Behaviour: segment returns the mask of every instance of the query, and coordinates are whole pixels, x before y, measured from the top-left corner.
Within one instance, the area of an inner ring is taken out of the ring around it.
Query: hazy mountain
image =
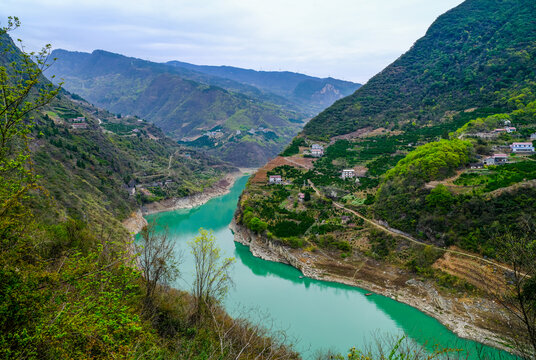
[[[215,155],[241,166],[258,166],[279,152],[300,129],[306,116],[260,100],[214,85],[198,82],[190,79],[205,80],[210,77],[213,84],[217,81],[212,77],[163,64],[155,63],[98,50],[90,54],[60,50],[55,50],[51,56],[58,59],[48,74],[54,74],[58,80],[63,79],[65,88],[79,95],[93,103],[115,113],[130,114],[142,117],[156,124],[172,137],[187,143],[196,140],[195,145],[204,147]],[[236,87],[249,88],[225,79],[216,79],[221,83]]]
[[[217,66],[195,65],[178,61],[171,61],[167,63],[177,67],[191,70],[231,80],[252,86],[266,93],[271,93],[282,97],[294,103],[303,111],[312,115],[330,105],[335,101],[351,94],[361,86],[361,84],[330,78],[319,78],[297,73],[285,71],[258,71],[228,66]]]

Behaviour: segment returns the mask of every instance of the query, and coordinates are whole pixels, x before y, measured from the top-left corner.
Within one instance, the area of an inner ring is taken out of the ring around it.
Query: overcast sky
[[[49,42],[55,48],[90,52],[97,48],[126,55],[159,62],[178,60],[196,64],[229,65],[260,70],[288,70],[321,77],[329,76],[363,83],[407,50],[417,39],[425,34],[427,28],[439,15],[461,3],[461,0],[148,0],[1,0],[0,19],[3,25],[8,15],[19,16],[23,27],[11,35],[23,39],[28,49],[36,49]]]

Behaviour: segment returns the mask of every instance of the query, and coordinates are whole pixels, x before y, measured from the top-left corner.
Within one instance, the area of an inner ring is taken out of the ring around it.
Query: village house
[[[139,133],[140,130],[136,128],[131,131],[134,133]]]
[[[322,145],[317,144],[313,144],[311,147],[311,155],[315,157],[320,157],[324,155],[324,149]]]
[[[536,140],[536,133],[532,133],[534,134],[531,134],[530,139],[532,141]]]
[[[280,184],[282,183],[282,179],[281,175],[270,175],[269,178],[269,184]]]
[[[532,153],[536,150],[531,142],[514,142],[510,147],[513,153]]]
[[[86,118],[85,120],[85,117],[81,116],[83,117],[77,117],[70,120],[74,123],[78,123],[85,122]]]
[[[507,163],[508,159],[508,155],[506,154],[495,154],[485,159],[484,162],[485,165],[502,165]]]
[[[469,164],[469,166],[471,169],[482,169],[484,165],[483,163],[473,163]]]
[[[345,169],[343,170],[341,175],[342,179],[353,178],[355,177],[355,170],[353,169]]]
[[[514,127],[504,127],[506,128],[502,128],[494,129],[493,133],[511,133],[516,132],[516,128]]]

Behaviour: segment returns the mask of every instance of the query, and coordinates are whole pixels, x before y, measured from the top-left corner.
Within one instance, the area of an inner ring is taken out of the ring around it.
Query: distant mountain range
[[[301,128],[309,117],[338,99],[358,88],[359,84],[332,79],[321,79],[299,74],[283,72],[260,72],[235,68],[200,66],[176,62],[162,64],[128,57],[100,50],[89,53],[72,52],[64,50],[54,50],[51,57],[57,59],[47,75],[54,75],[57,80],[62,79],[66,89],[101,107],[115,113],[136,115],[154,123],[170,136],[182,143],[203,148],[218,157],[239,166],[258,166],[277,154]]]
[[[314,115],[318,112],[331,105],[335,101],[351,94],[361,86],[361,84],[330,78],[317,78],[298,73],[289,72],[259,71],[228,66],[200,66],[178,61],[170,61],[168,64],[181,68],[192,70],[209,75],[232,80],[242,84],[245,84],[261,90],[264,94],[274,94],[289,100],[298,108],[303,112],[310,115]]]

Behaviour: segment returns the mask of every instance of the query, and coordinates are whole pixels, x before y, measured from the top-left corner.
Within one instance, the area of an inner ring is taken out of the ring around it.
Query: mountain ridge
[[[303,134],[315,136],[332,136],[346,134],[366,126],[387,127],[391,129],[400,129],[405,121],[414,122],[419,126],[442,121],[446,111],[462,111],[469,108],[485,106],[501,100],[495,93],[513,83],[520,89],[536,76],[534,69],[536,26],[533,19],[536,8],[535,3],[527,0],[498,2],[494,0],[469,0],[440,16],[428,29],[425,36],[416,41],[409,50],[371,79],[353,94],[336,102],[313,119],[304,127]],[[488,43],[488,48],[480,47],[481,43]],[[464,20],[456,23],[456,18]],[[504,42],[507,37],[511,42]]]

